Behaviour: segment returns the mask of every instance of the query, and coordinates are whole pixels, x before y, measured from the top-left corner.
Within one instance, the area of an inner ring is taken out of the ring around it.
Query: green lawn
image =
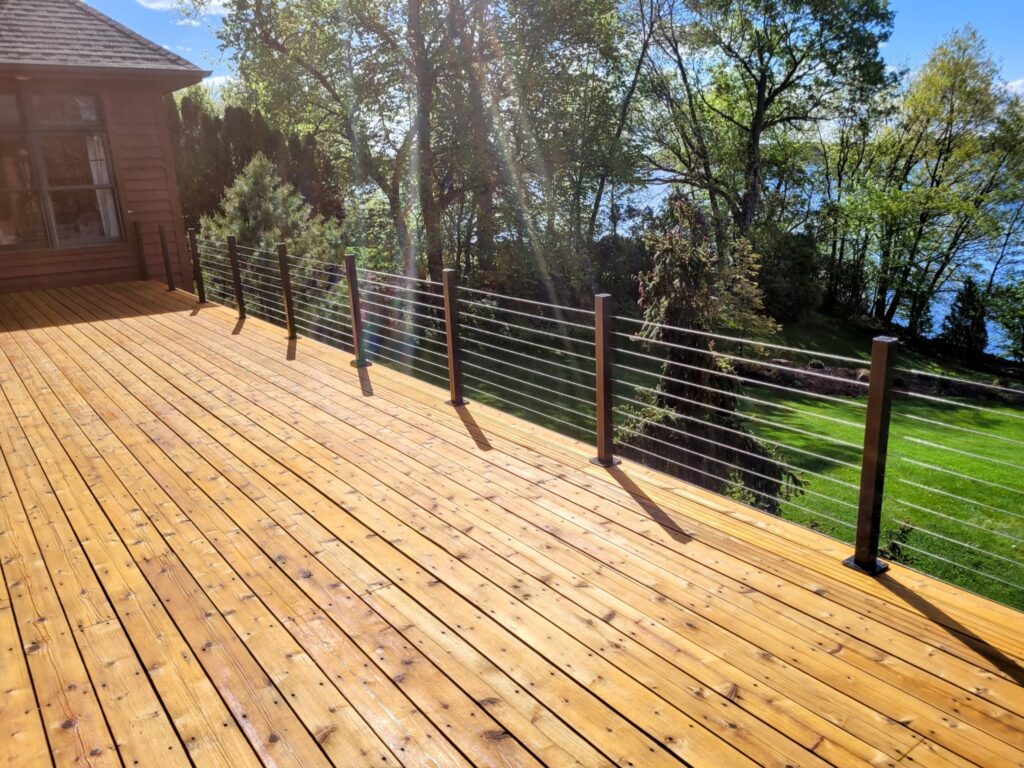
[[[1024,608],[1024,589],[1010,585],[1024,585],[1024,410],[1003,407],[980,411],[901,396],[894,401],[883,511],[883,543],[890,555],[918,569],[1015,607]],[[784,516],[850,542],[856,517],[858,470],[837,462],[858,463],[860,451],[831,441],[860,445],[864,429],[834,422],[835,417],[857,423],[864,411],[852,405],[844,406],[810,397],[781,397],[766,391],[756,395],[776,406],[747,404],[744,411],[780,426],[756,423],[757,434],[793,447],[784,451],[786,461],[803,470],[804,492],[783,507]],[[925,423],[921,418],[947,426]]]

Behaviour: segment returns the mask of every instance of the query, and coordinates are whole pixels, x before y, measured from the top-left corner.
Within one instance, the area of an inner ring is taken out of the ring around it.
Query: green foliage
[[[764,317],[757,282],[759,260],[745,240],[738,241],[736,250],[727,256],[716,251],[707,221],[695,206],[676,200],[674,225],[663,233],[651,236],[649,243],[654,268],[639,278],[646,339],[670,342],[668,346],[658,345],[652,352],[666,359],[657,389],[645,395],[650,407],[632,411],[635,439],[629,443],[656,456],[665,456],[671,471],[689,481],[778,514],[780,500],[792,495],[800,482],[775,461],[776,453],[750,433],[745,422],[736,417],[735,379],[714,373],[733,373],[727,359],[714,356],[714,343],[708,336],[670,330],[677,327],[705,333],[724,328],[752,334],[768,332],[773,324]]]
[[[276,245],[283,242],[288,245],[293,283],[299,291],[309,285],[331,282],[330,275],[336,274],[343,246],[342,234],[338,224],[315,213],[294,187],[281,179],[273,162],[258,152],[227,190],[221,204],[222,212],[202,218],[199,233],[206,240],[224,244],[230,236],[235,236],[240,247],[244,282],[257,288],[254,301],[262,301],[262,296],[278,296],[280,291]],[[219,275],[231,274],[225,252],[219,252],[211,256]]]
[[[988,340],[986,303],[979,287],[974,279],[968,276],[962,283],[958,290],[948,314],[943,323],[940,339],[957,353],[967,359],[978,359],[987,348]]]
[[[821,298],[818,245],[813,236],[807,233],[794,233],[766,227],[759,229],[755,236],[756,247],[762,258],[759,282],[767,314],[779,322],[791,322],[818,308]]]
[[[272,128],[261,113],[230,104],[223,106],[215,103],[208,90],[200,86],[193,86],[168,103],[177,174],[185,218],[190,225],[196,224],[202,216],[212,214],[217,210],[225,190],[259,152],[273,161],[279,174],[297,188],[314,210],[324,215],[340,218],[344,217],[343,188],[344,177],[339,174],[312,134],[288,133]]]
[[[1020,279],[1016,282],[1002,287],[996,292],[991,311],[991,317],[1002,329],[1005,335],[1002,351],[1009,357],[1018,361],[1024,361],[1024,279]]]

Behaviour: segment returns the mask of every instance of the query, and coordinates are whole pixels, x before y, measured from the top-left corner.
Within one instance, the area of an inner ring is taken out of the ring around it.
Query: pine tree
[[[986,302],[977,282],[969,276],[964,279],[955,297],[949,312],[943,322],[940,338],[952,350],[966,359],[973,360],[977,359],[985,352],[988,342]]]

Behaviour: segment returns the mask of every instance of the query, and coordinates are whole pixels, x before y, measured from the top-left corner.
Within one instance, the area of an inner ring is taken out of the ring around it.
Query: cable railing
[[[383,364],[449,390],[449,403],[461,407],[473,399],[595,446],[594,463],[611,468],[622,456],[853,545],[849,566],[876,576],[893,560],[1017,607],[1024,604],[1024,389],[897,365],[895,340],[876,338],[869,360],[611,313],[610,297],[598,295],[592,310],[459,285],[453,270],[445,270],[443,281],[356,266],[354,256],[329,264],[258,247],[194,238],[197,293],[251,315],[352,353],[354,365]]]

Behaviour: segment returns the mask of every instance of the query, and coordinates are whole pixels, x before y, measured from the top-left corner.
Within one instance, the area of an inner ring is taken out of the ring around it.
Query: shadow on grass
[[[608,473],[650,516],[656,522],[675,540],[681,543],[688,543],[693,539],[681,529],[678,524],[631,479],[627,473],[618,466],[606,467]]]
[[[911,589],[901,584],[889,575],[877,576],[877,581],[894,595],[933,622],[947,629],[953,637],[960,640],[977,653],[989,661],[1004,674],[1020,685],[1024,685],[1024,667],[976,635],[933,603],[924,598]]]
[[[471,438],[473,439],[477,448],[483,451],[488,451],[492,450],[492,446],[484,433],[475,420],[472,414],[465,405],[455,406],[455,410]]]

